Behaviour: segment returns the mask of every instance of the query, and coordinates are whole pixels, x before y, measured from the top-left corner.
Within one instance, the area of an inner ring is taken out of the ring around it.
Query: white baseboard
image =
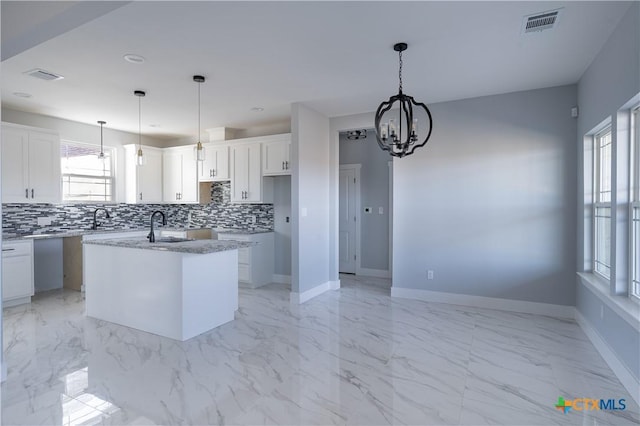
[[[308,290],[301,293],[295,292],[290,292],[290,302],[296,304],[301,304],[327,291],[331,290],[335,290],[340,288],[340,280],[336,281],[328,281],[313,288]]]
[[[291,276],[289,275],[273,274],[272,279],[273,282],[276,283],[291,284]]]
[[[583,315],[576,309],[575,312],[575,319],[600,354],[629,393],[639,405],[640,403],[640,381],[636,379],[626,366],[618,359],[614,352],[600,335],[595,328],[591,326]]]
[[[391,276],[390,272],[389,270],[385,270],[365,268],[358,268],[356,275],[360,276],[364,276],[382,278],[390,278]]]
[[[506,299],[451,293],[432,291],[428,290],[391,287],[391,297],[407,298],[433,302],[461,305],[515,312],[528,313],[573,319],[575,310],[574,306],[561,305]]]

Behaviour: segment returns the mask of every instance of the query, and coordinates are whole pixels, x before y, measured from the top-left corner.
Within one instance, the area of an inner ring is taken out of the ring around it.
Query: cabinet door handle
[[[34,189],[31,189],[31,198],[34,198]]]
[[[142,202],[143,198],[143,194],[141,191],[139,194],[139,198]]]
[[[213,169],[210,169],[210,177],[213,177]]]
[[[14,248],[4,248],[3,247],[2,252],[13,251],[16,249]]]
[[[285,167],[287,171],[289,168],[289,161],[285,161]]]
[[[25,198],[29,199],[27,198],[29,198],[28,192],[29,192],[28,188],[26,189],[25,190]]]
[[[215,177],[216,175],[216,170],[214,169],[212,169],[212,174],[213,172],[212,176]]]
[[[285,161],[283,161],[282,164],[282,170],[285,170]]]

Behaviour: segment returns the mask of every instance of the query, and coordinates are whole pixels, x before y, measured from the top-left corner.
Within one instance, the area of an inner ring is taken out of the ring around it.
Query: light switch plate
[[[39,217],[37,218],[37,222],[38,226],[47,226],[52,224],[53,218],[44,216],[45,217]]]

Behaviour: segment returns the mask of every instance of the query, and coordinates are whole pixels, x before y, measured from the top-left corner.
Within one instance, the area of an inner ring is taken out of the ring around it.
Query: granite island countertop
[[[27,234],[20,234],[4,233],[1,239],[5,241],[27,239],[46,239],[72,237],[95,234],[123,233],[128,232],[148,231],[150,227],[142,228],[105,229],[92,230],[88,229],[63,230],[45,231],[41,233]],[[238,229],[228,229],[201,227],[181,227],[169,226],[167,227],[156,227],[155,231],[165,231],[180,232],[205,229],[211,229],[213,233],[220,234],[229,234],[246,235],[273,232],[273,230],[263,229],[246,230]]]
[[[166,241],[158,241],[151,243],[145,239],[135,238],[137,239],[120,238],[115,239],[107,239],[101,240],[83,241],[83,244],[103,245],[108,246],[127,248],[151,250],[177,252],[195,254],[205,254],[238,249],[252,246],[257,243],[249,242],[226,240],[188,240],[176,242],[169,238],[162,238]]]

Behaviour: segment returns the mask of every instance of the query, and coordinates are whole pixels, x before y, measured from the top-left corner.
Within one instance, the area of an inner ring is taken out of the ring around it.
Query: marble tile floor
[[[559,425],[607,425],[640,424],[639,409],[575,322],[543,316],[390,298],[388,280],[342,276],[342,289],[326,293],[302,305],[290,305],[288,285],[273,284],[254,290],[241,288],[237,320],[183,343],[86,317],[81,293],[55,290],[35,297],[32,304],[4,309],[4,347],[9,376],[2,386],[2,425],[138,425],[237,424],[326,425],[446,424]],[[565,414],[553,407],[559,396],[626,399],[625,411],[573,411]]]

